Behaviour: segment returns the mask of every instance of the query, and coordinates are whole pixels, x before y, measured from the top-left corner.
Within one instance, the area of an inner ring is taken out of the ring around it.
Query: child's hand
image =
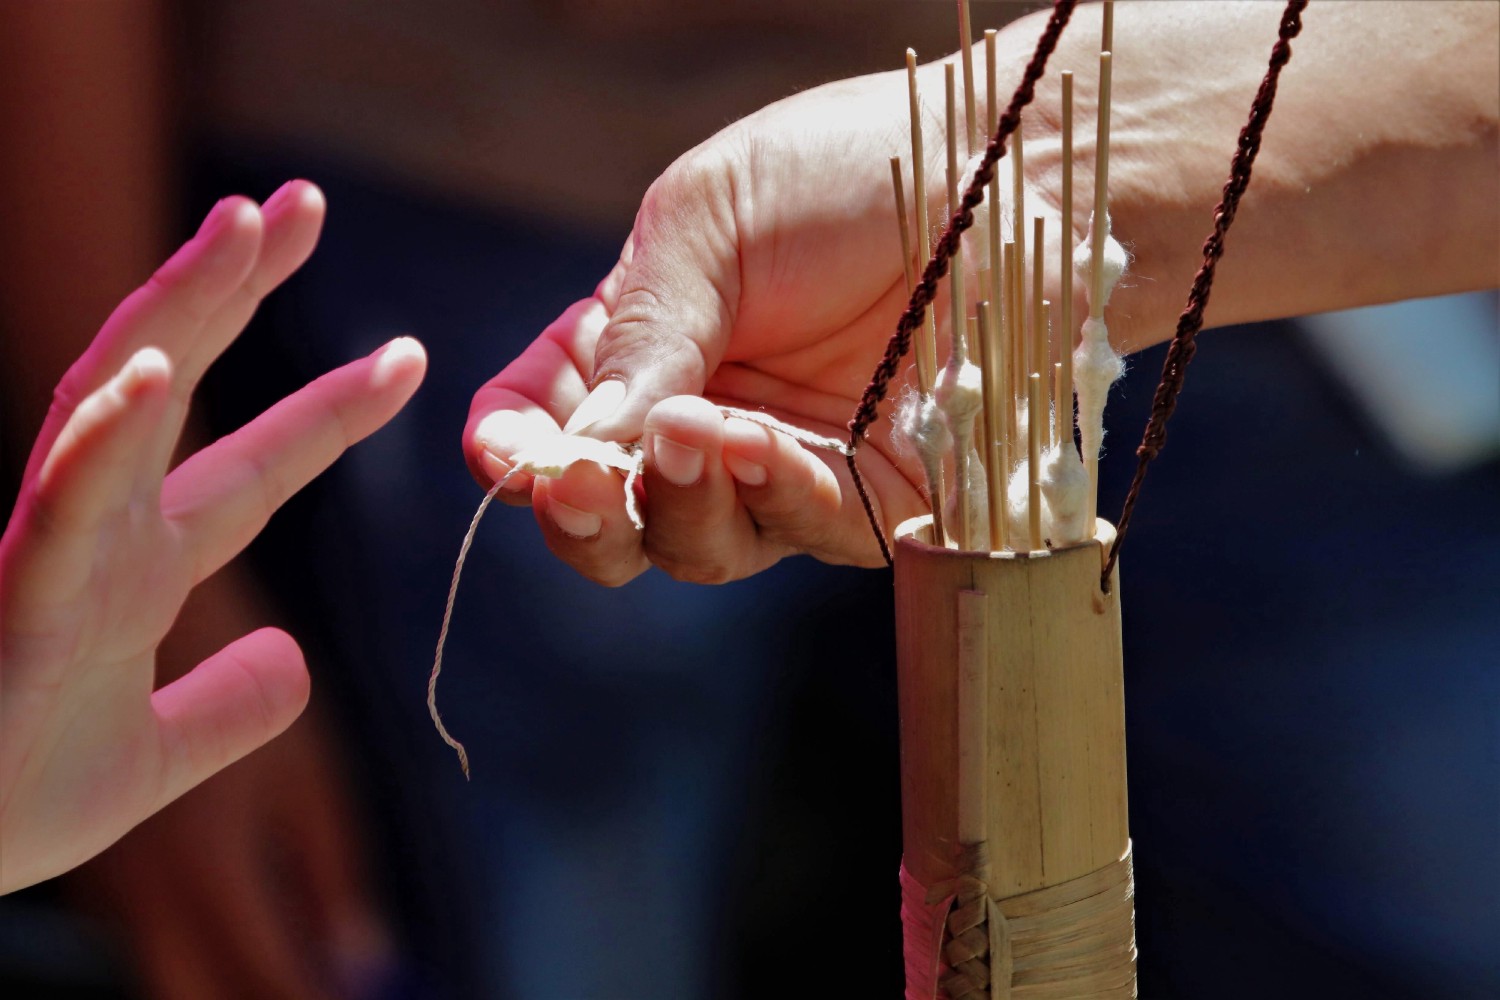
[[[167,474],[193,388],[207,367],[242,330],[261,298],[300,266],[315,244],[325,207],[319,190],[294,180],[260,207],[240,197],[218,204],[197,235],[116,310],[90,348],[63,378],[27,469],[0,551],[0,892],[48,878],[96,854],[161,806],[287,728],[308,700],[308,678],[299,649],[286,633],[266,628],[239,639],[180,679],[153,693],[156,651],[191,589],[240,552],[281,504],[350,446],[385,423],[417,388],[426,364],[420,345],[403,338],[318,380]]]

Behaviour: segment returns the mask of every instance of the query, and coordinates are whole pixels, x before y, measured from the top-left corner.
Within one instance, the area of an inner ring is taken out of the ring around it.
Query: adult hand
[[[681,158],[649,189],[619,262],[591,297],[574,305],[475,397],[464,439],[471,468],[484,483],[504,475],[517,448],[565,428],[615,440],[645,439],[646,530],[638,534],[625,515],[619,476],[585,462],[554,481],[516,476],[502,498],[533,502],[540,527],[553,551],[595,581],[622,584],[654,562],[681,578],[713,583],[749,575],[798,550],[832,561],[874,565],[880,558],[839,454],[807,452],[783,435],[742,419],[726,419],[707,401],[757,410],[838,439],[906,295],[886,159],[904,134],[905,76],[888,74],[825,87],[763,109]],[[920,470],[895,459],[880,423],[859,461],[888,522],[921,509]]]
[[[576,304],[475,396],[463,439],[470,468],[485,485],[505,474],[514,453],[564,429],[622,441],[644,440],[646,530],[637,534],[625,516],[618,476],[585,462],[553,481],[515,476],[503,498],[532,504],[551,550],[593,580],[619,585],[655,563],[681,579],[718,582],[751,574],[793,551],[866,566],[880,559],[839,455],[812,453],[757,425],[721,417],[711,402],[758,410],[839,438],[906,298],[886,162],[909,148],[904,73],[834,83],[780,102],[731,126],[679,160],[649,189],[619,263],[590,297]],[[1226,324],[1493,286],[1500,241],[1500,184],[1493,168],[1500,118],[1493,87],[1500,9],[1489,3],[1316,5],[1310,10],[1212,296],[1209,323]],[[1131,276],[1116,289],[1107,318],[1117,348],[1140,348],[1169,337],[1200,256],[1236,142],[1276,36],[1279,4],[1214,2],[1189,4],[1121,3],[1116,7],[1110,193],[1114,232],[1135,254]],[[1079,6],[1025,118],[1027,215],[1042,214],[1057,233],[1057,70],[1076,71],[1075,239],[1089,219],[1099,20],[1097,5]],[[925,508],[917,466],[893,453],[886,418],[872,428],[858,461],[886,530]],[[931,109],[942,90],[941,66],[925,67],[928,200],[935,226],[942,220],[942,129]],[[1000,32],[1001,97],[1007,100],[1047,16],[1043,11]],[[1056,301],[1062,269],[1049,261],[1048,293]]]
[[[0,790],[0,892],[19,888],[63,871],[102,850],[141,820],[286,728],[306,703],[309,682],[299,649],[285,632],[265,628],[238,639],[179,679],[154,692],[156,651],[191,589],[222,566],[251,540],[278,506],[352,444],[385,423],[415,390],[426,365],[420,346],[405,338],[329,374],[166,474],[194,387],[206,368],[243,328],[261,299],[301,264],[315,244],[325,209],[321,193],[310,184],[293,181],[260,207],[241,197],[219,202],[196,236],[115,311],[89,350],[65,375],[26,471],[17,504],[0,545]]]

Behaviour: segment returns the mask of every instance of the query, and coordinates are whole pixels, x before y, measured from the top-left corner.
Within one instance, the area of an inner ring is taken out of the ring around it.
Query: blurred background
[[[479,534],[460,595],[441,691],[447,725],[468,744],[476,775],[468,785],[427,719],[424,688],[454,554],[479,495],[458,445],[471,393],[612,266],[646,186],[673,158],[736,118],[796,90],[956,47],[952,4],[935,0],[257,0],[0,0],[0,363],[7,500],[57,379],[109,313],[225,193],[265,198],[287,177],[310,177],[329,195],[329,220],[314,258],[268,302],[201,392],[199,441],[232,429],[292,388],[401,332],[419,336],[432,357],[428,383],[393,425],[356,449],[280,515],[246,558],[203,588],[162,657],[168,675],[257,624],[284,624],[304,644],[315,681],[312,709],[288,734],[175,804],[79,873],[0,900],[0,993],[15,998],[737,998],[900,995],[898,759],[889,576],[792,560],[753,580],[714,589],[678,584],[655,572],[617,591],[590,586],[547,554],[526,510],[494,509]],[[1491,295],[1209,334],[1133,528],[1122,579],[1141,993],[1152,998],[1500,996],[1500,532],[1500,339]],[[1118,511],[1161,362],[1160,348],[1135,357],[1113,403],[1100,513]],[[977,35],[1038,5],[974,0]]]

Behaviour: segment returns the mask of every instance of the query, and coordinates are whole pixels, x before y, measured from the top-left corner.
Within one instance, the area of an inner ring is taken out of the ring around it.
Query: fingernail
[[[610,379],[598,385],[575,411],[564,426],[564,433],[571,434],[581,431],[613,414],[624,400],[626,393],[626,385],[622,380]]]
[[[737,481],[749,486],[761,486],[767,482],[768,474],[765,466],[750,461],[726,451],[723,459],[726,467]]]
[[[580,510],[549,497],[548,504],[548,513],[559,529],[569,536],[580,539],[588,539],[598,534],[602,525],[602,518],[598,515]]]
[[[134,380],[141,380],[156,375],[163,378],[170,377],[171,363],[165,353],[156,347],[145,347],[136,352],[127,363],[127,369]]]
[[[498,482],[511,472],[513,465],[508,457],[520,450],[528,439],[525,416],[517,412],[501,410],[487,414],[475,428],[474,439],[479,448],[478,461],[482,470],[491,482]],[[505,492],[518,491],[530,484],[530,476],[519,475],[506,485]]]
[[[425,350],[420,342],[414,337],[403,335],[394,338],[376,350],[376,354],[381,357],[406,355],[410,356],[424,354]]]
[[[482,470],[491,483],[500,482],[511,470],[510,465],[493,452],[483,447],[479,453],[478,459]]]
[[[293,179],[284,183],[268,198],[262,204],[262,213],[268,215],[278,213],[285,202],[289,199],[297,182]]]
[[[521,421],[521,415],[513,411],[498,410],[485,415],[476,427],[474,435],[476,443],[483,448],[497,453],[508,448],[513,449],[517,445],[516,436],[517,426]]]
[[[485,448],[480,451],[478,458],[482,470],[492,484],[499,482],[512,472],[513,464],[495,452]],[[519,472],[500,491],[506,494],[519,493],[530,486],[532,480],[530,476]]]
[[[371,388],[382,388],[391,381],[393,373],[406,366],[412,359],[424,357],[425,352],[421,344],[413,338],[402,336],[394,339],[378,350],[375,364],[371,376]]]
[[[130,357],[111,382],[111,389],[121,401],[134,396],[149,382],[164,384],[170,379],[171,369],[169,360],[163,352],[152,346],[140,350]]]
[[[703,475],[705,460],[703,452],[677,443],[658,434],[652,440],[652,460],[658,472],[670,483],[685,487],[697,483]]]

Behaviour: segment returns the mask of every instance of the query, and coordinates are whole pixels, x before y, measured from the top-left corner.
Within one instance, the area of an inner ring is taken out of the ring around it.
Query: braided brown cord
[[[1102,570],[1101,587],[1107,593],[1110,588],[1110,578],[1131,520],[1147,468],[1166,443],[1166,423],[1173,413],[1184,382],[1187,367],[1196,352],[1195,337],[1201,329],[1217,263],[1224,251],[1224,238],[1235,217],[1239,203],[1250,181],[1253,164],[1260,147],[1263,131],[1271,113],[1281,71],[1291,57],[1290,41],[1301,32],[1301,16],[1308,0],[1289,0],[1281,19],[1278,38],[1272,50],[1269,67],[1252,104],[1249,119],[1241,131],[1222,199],[1214,211],[1214,228],[1203,244],[1203,262],[1195,277],[1164,363],[1162,378],[1154,395],[1153,408],[1137,451],[1138,463],[1117,524],[1116,536]]]
[[[877,410],[911,345],[912,336],[922,323],[926,309],[936,297],[938,283],[947,273],[950,260],[958,248],[962,233],[973,225],[973,210],[981,204],[998,160],[1004,155],[1007,140],[1019,124],[1022,109],[1034,99],[1036,85],[1043,75],[1049,58],[1071,16],[1077,0],[1054,0],[1052,14],[1009,104],[999,121],[973,178],[935,248],[900,320],[849,424],[850,432],[846,460],[855,486],[887,564],[893,563],[890,547],[856,463],[855,452],[869,426],[878,419]]]

